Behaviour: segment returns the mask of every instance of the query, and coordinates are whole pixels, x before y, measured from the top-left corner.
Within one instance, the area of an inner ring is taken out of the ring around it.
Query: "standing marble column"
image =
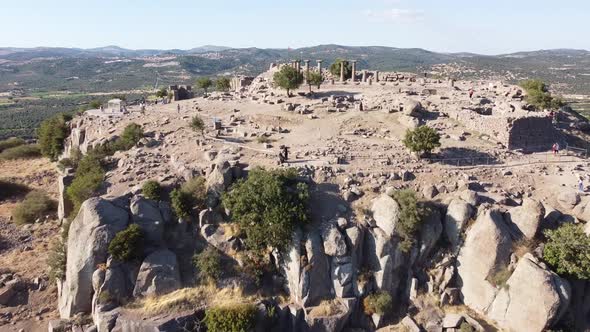
[[[363,70],[362,75],[362,82],[366,82],[367,80],[367,71],[365,70]]]
[[[379,71],[375,71],[375,82],[379,82],[380,81],[379,78]]]
[[[352,63],[352,69],[351,82],[355,82],[356,69],[356,65],[357,61],[355,60],[351,61]]]
[[[344,82],[344,77],[345,69],[344,71],[345,66],[345,62],[343,61],[341,61],[340,66],[340,81],[343,82]]]
[[[309,75],[310,71],[310,60],[305,60],[305,75],[304,79],[306,84],[307,84],[307,79]]]

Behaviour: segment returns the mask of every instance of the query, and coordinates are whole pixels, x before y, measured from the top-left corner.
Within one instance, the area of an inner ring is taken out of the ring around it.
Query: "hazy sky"
[[[571,48],[590,49],[590,0],[486,0],[289,0],[72,0],[0,0],[0,46],[28,47],[41,46],[79,47],[86,48],[113,45],[129,48],[187,49],[206,44],[240,47],[279,48],[309,46],[330,43],[355,46],[366,45],[379,45],[405,48],[416,47],[445,52],[457,52],[461,51],[494,54],[518,51],[557,48]]]

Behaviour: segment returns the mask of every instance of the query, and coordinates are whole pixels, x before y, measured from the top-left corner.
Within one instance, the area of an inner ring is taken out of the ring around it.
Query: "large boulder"
[[[447,212],[445,218],[444,225],[444,229],[446,237],[453,247],[457,247],[459,243],[460,239],[460,235],[468,221],[473,215],[473,209],[470,204],[460,199],[453,199],[447,208]]]
[[[522,235],[529,239],[533,239],[537,234],[544,219],[545,211],[543,204],[535,200],[526,198],[521,206],[513,208],[509,211],[507,215],[510,220]]]
[[[216,163],[212,171],[207,177],[206,183],[210,193],[219,196],[223,192],[229,187],[233,180],[233,170],[230,164],[227,160],[223,160]]]
[[[326,255],[331,256],[341,256],[346,255],[347,251],[347,247],[345,242],[344,237],[340,231],[335,225],[331,223],[327,223],[326,225],[323,225],[322,234],[324,251]]]
[[[568,190],[561,193],[557,196],[557,200],[559,204],[565,211],[566,212],[570,212],[580,201],[580,195],[576,192],[572,190]]]
[[[509,229],[505,222],[501,213],[497,210],[483,210],[467,234],[465,242],[458,255],[457,264],[463,300],[466,305],[479,312],[485,312],[495,298],[497,291],[496,287],[487,280],[502,267],[508,266],[511,254],[512,242]]]
[[[326,316],[324,308],[310,308],[306,309],[305,322],[307,326],[303,331],[314,332],[341,332],[347,324],[355,304],[355,300],[346,301],[346,300],[335,299],[331,306],[333,311]]]
[[[83,203],[77,216],[71,223],[67,243],[67,260],[65,278],[62,282],[58,283],[59,297],[59,310],[62,318],[70,318],[77,313],[82,312],[86,313],[90,312],[93,289],[92,282],[92,275],[97,265],[106,262],[108,255],[107,251],[109,242],[113,239],[116,233],[123,230],[127,227],[129,217],[126,211],[101,198],[91,198]]]
[[[402,105],[399,106],[404,108],[403,109],[403,114],[413,117],[420,117],[422,110],[423,112],[423,108],[421,103],[415,100],[409,99],[407,99],[403,101]]]
[[[400,207],[398,203],[391,197],[385,194],[383,194],[376,198],[373,202],[371,210],[375,221],[377,226],[383,230],[388,236],[392,236],[394,233],[396,224],[399,220],[400,212]]]
[[[516,268],[508,280],[506,286],[499,293],[492,304],[487,315],[501,326],[510,331],[522,331],[541,332],[547,329],[561,317],[570,303],[571,291],[569,283],[544,267],[540,266],[538,262],[532,255],[527,253],[518,263]]]
[[[140,226],[147,241],[153,244],[159,244],[163,241],[164,225],[165,223],[158,203],[139,196],[134,196],[130,203],[130,209],[133,222]]]
[[[68,216],[72,212],[73,204],[67,196],[66,190],[68,186],[73,182],[74,176],[72,169],[68,168],[58,177],[58,219],[62,220]]]
[[[134,297],[145,296],[162,295],[171,292],[180,288],[181,284],[177,259],[174,253],[166,249],[162,249],[154,252],[145,258],[140,268],[133,292]]]
[[[285,288],[290,295],[291,300],[295,303],[301,303],[302,299],[300,288],[301,268],[302,270],[301,261],[301,244],[303,235],[301,229],[296,229],[293,233],[290,247],[286,251],[281,257],[281,266],[280,264],[281,271],[286,280]]]

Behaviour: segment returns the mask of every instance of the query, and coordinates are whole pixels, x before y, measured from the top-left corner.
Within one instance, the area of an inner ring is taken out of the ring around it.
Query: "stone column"
[[[309,63],[310,65],[310,60],[305,60],[305,75],[304,80],[307,85],[307,77],[308,77],[310,72],[310,68]]]
[[[352,69],[351,82],[355,82],[356,69],[356,65],[357,61],[356,60],[352,60]]]
[[[362,82],[366,82],[367,80],[367,70],[363,70],[362,75]]]
[[[343,82],[344,82],[344,76],[345,70],[344,72],[345,65],[344,61],[341,61],[340,70],[340,81]]]
[[[317,69],[321,76],[322,70],[322,64],[323,60],[317,60]]]
[[[379,71],[375,71],[375,82],[379,82]]]

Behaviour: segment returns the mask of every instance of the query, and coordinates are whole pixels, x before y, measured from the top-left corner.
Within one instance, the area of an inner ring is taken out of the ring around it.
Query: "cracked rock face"
[[[502,326],[511,331],[543,331],[560,318],[568,307],[571,296],[571,289],[569,283],[554,273],[539,265],[535,258],[530,254],[526,254],[518,263],[516,268],[507,282],[505,287],[498,293],[487,313],[488,317],[495,320]]]

